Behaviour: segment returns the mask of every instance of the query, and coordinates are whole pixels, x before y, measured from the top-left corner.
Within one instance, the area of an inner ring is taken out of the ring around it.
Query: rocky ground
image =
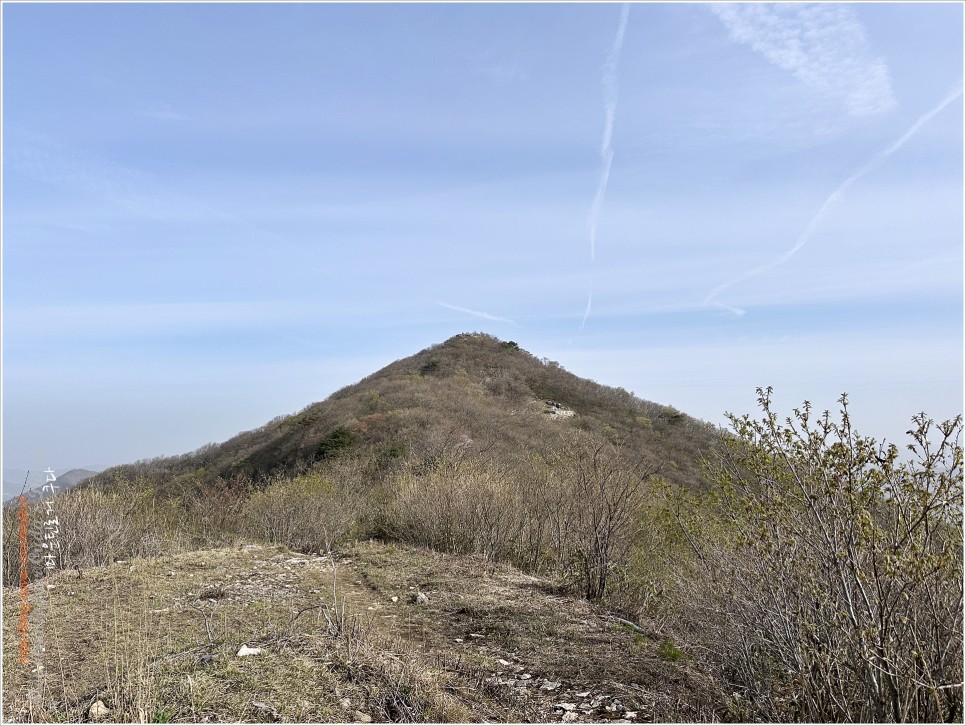
[[[353,546],[332,559],[252,544],[57,574],[31,587],[32,621],[30,664],[20,665],[17,658],[17,590],[4,592],[4,721],[264,722],[629,722],[714,720],[710,684],[667,642],[631,628],[582,600],[563,595],[543,580],[478,558],[443,555],[429,550],[369,542]]]

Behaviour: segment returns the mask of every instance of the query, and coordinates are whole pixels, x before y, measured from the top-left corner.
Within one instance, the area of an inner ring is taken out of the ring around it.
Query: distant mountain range
[[[46,482],[46,474],[42,471],[21,471],[9,469],[4,469],[3,484],[3,498],[5,503],[17,498],[24,489],[26,479],[26,490],[23,495],[30,501],[41,498],[44,494],[42,488]],[[82,468],[75,468],[59,474],[54,470],[58,494],[72,488],[84,480],[97,474],[97,470]]]

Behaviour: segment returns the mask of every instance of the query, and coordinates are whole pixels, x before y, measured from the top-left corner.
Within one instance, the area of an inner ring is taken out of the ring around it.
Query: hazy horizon
[[[394,361],[463,331],[490,332],[581,375],[721,425],[724,412],[755,413],[755,386],[772,386],[782,414],[807,399],[821,412],[847,391],[856,428],[901,443],[914,413],[949,419],[963,411],[963,6],[959,3],[773,5],[745,4],[186,4],[3,4],[3,470],[110,465],[187,452],[302,408]]]

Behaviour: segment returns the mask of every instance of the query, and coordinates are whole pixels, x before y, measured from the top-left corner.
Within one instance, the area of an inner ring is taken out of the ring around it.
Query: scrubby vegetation
[[[717,484],[700,502],[676,503],[675,513],[692,552],[679,561],[677,585],[690,606],[679,611],[688,618],[693,642],[706,648],[721,677],[739,685],[736,714],[743,718],[821,722],[884,721],[961,721],[963,717],[963,485],[962,418],[936,424],[924,415],[915,416],[905,457],[895,445],[884,446],[853,431],[844,395],[839,416],[814,416],[808,403],[782,424],[771,407],[769,390],[758,392],[764,418],[731,417],[736,436],[718,450],[712,466]]]
[[[707,485],[700,463],[705,450],[721,434],[716,428],[664,406],[639,399],[623,389],[609,387],[571,374],[553,361],[538,358],[515,345],[484,334],[462,334],[392,364],[293,415],[278,417],[260,428],[240,434],[219,445],[209,444],[189,454],[140,462],[104,471],[94,479],[107,482],[119,475],[130,481],[140,476],[168,492],[192,491],[198,481],[211,482],[245,477],[258,481],[274,475],[299,475],[321,461],[348,455],[366,464],[369,479],[379,479],[398,464],[401,452],[430,468],[441,454],[461,442],[477,451],[486,447],[492,456],[512,457],[561,431],[559,423],[539,414],[548,399],[577,412],[567,425],[617,445],[635,461],[643,453],[661,461],[665,479],[690,489]]]
[[[662,663],[704,674],[700,705],[664,712],[665,718],[785,721],[961,721],[963,715],[962,418],[938,424],[917,416],[906,453],[853,432],[844,396],[839,416],[814,416],[808,403],[782,423],[771,407],[770,391],[759,391],[763,418],[731,417],[733,431],[727,435],[677,412],[572,376],[510,344],[484,336],[460,336],[393,365],[297,414],[191,455],[118,468],[54,500],[61,527],[60,570],[82,570],[134,557],[147,558],[256,541],[328,557],[370,539],[475,559],[493,572],[510,566],[549,583],[559,594],[582,598],[626,627]],[[4,584],[17,584],[16,516],[4,517]],[[553,420],[542,413],[546,399],[578,412],[572,419]],[[469,718],[456,702],[432,713],[442,718]],[[325,613],[331,630],[338,596],[333,592]],[[404,709],[396,714],[402,721],[424,718]]]

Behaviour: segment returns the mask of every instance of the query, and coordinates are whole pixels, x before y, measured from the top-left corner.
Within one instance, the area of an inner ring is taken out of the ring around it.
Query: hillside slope
[[[636,398],[623,389],[607,387],[569,373],[554,362],[538,358],[512,343],[481,334],[461,334],[409,357],[397,361],[293,415],[277,417],[264,426],[182,456],[157,459],[108,470],[95,479],[108,482],[113,476],[147,476],[174,489],[196,481],[243,476],[257,479],[274,472],[290,473],[343,452],[368,460],[371,475],[400,458],[430,462],[442,452],[462,445],[493,452],[520,451],[561,439],[561,434],[577,429],[596,433],[613,442],[621,442],[629,456],[646,458],[661,465],[664,478],[687,487],[701,487],[700,458],[719,433],[714,427],[673,409]]]

